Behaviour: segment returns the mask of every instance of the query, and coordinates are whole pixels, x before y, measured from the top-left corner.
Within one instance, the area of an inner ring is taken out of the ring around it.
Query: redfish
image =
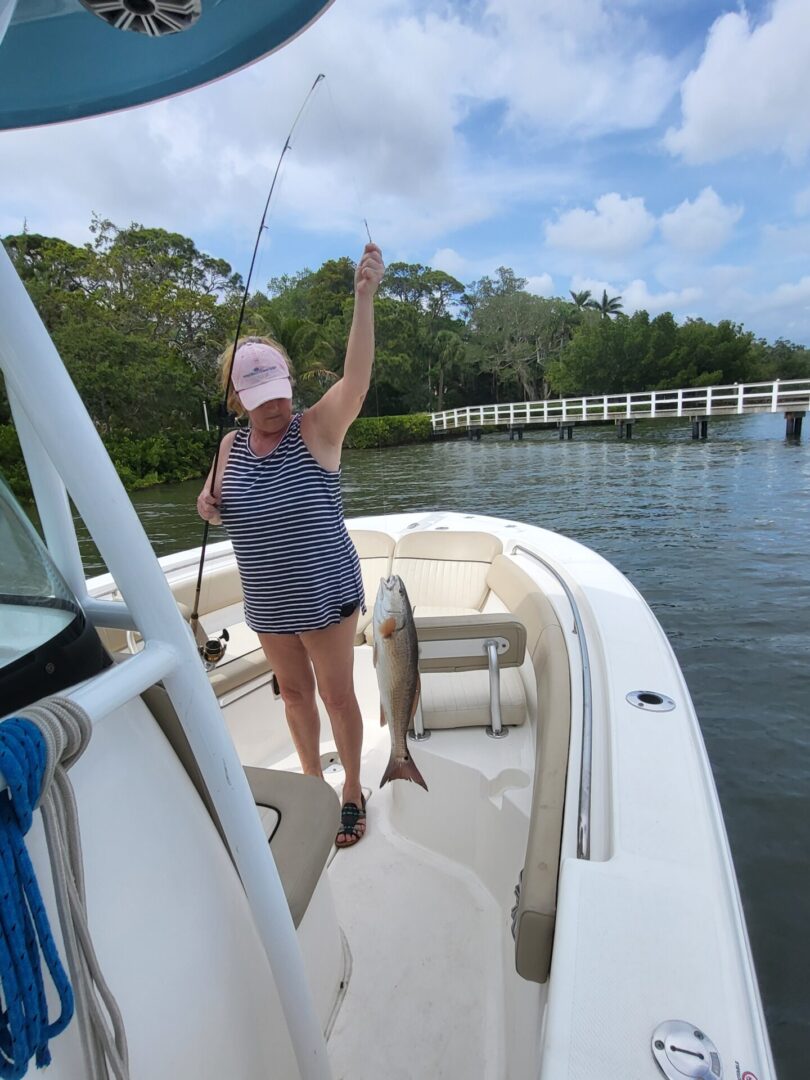
[[[407,734],[417,707],[420,691],[420,680],[418,668],[418,640],[411,607],[404,584],[397,575],[392,575],[380,582],[373,613],[373,637],[374,661],[380,693],[381,725],[388,725],[391,741],[391,755],[379,787],[395,779],[408,780],[419,784],[427,791],[427,785],[411,757],[408,749]]]

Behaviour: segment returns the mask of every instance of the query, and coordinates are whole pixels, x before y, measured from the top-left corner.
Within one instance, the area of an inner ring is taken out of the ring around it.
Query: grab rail
[[[532,558],[552,574],[562,587],[571,606],[574,619],[574,631],[578,637],[582,668],[582,686],[583,708],[581,762],[577,840],[577,858],[590,859],[591,780],[592,774],[592,703],[591,670],[587,645],[584,629],[577,604],[569,587],[555,567],[533,551],[517,543],[511,548],[510,554],[520,553]]]

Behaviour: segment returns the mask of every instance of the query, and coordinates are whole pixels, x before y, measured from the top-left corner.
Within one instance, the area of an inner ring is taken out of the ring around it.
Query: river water
[[[608,428],[577,429],[573,441],[559,442],[555,432],[537,432],[511,443],[505,435],[345,454],[343,491],[346,515],[444,508],[503,516],[557,530],[595,549],[619,567],[646,597],[670,637],[689,685],[704,734],[729,833],[780,1080],[803,1080],[807,1075],[810,1032],[810,746],[808,662],[810,658],[810,452],[807,445],[786,442],[783,417],[766,415],[710,421],[708,441],[692,441],[687,421],[638,424],[632,441],[619,441]],[[202,527],[193,510],[199,481],[136,492],[134,502],[158,555],[200,545]],[[91,543],[82,541],[87,572],[99,572]]]

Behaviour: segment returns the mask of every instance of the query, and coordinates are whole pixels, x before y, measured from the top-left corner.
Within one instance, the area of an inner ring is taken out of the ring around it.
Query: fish
[[[418,704],[420,692],[420,678],[418,668],[418,640],[411,607],[404,583],[398,575],[381,579],[374,607],[372,627],[374,661],[380,693],[380,726],[388,725],[391,741],[391,755],[379,787],[397,779],[413,781],[428,790],[426,782],[409,754],[407,735]]]

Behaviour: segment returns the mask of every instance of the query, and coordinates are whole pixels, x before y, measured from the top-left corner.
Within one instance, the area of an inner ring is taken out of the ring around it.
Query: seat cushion
[[[405,583],[412,606],[428,605],[481,610],[489,591],[486,578],[493,559],[502,551],[501,541],[491,535],[482,533],[430,530],[423,532],[406,534],[397,542],[392,565],[392,572],[399,575]]]
[[[271,670],[270,664],[261,648],[242,656],[227,659],[227,651],[225,660],[214,668],[209,674],[209,679],[216,694],[219,698],[259,676],[265,674]]]
[[[295,926],[299,925],[326,864],[340,824],[340,802],[334,790],[320,778],[279,770],[245,767],[245,773],[265,827]]]
[[[426,729],[440,729],[491,725],[490,709],[489,672],[484,669],[459,673],[421,673],[421,700],[423,721]],[[506,668],[500,672],[500,692],[502,723],[506,726],[518,726],[526,721],[527,707],[523,684],[518,668]]]

